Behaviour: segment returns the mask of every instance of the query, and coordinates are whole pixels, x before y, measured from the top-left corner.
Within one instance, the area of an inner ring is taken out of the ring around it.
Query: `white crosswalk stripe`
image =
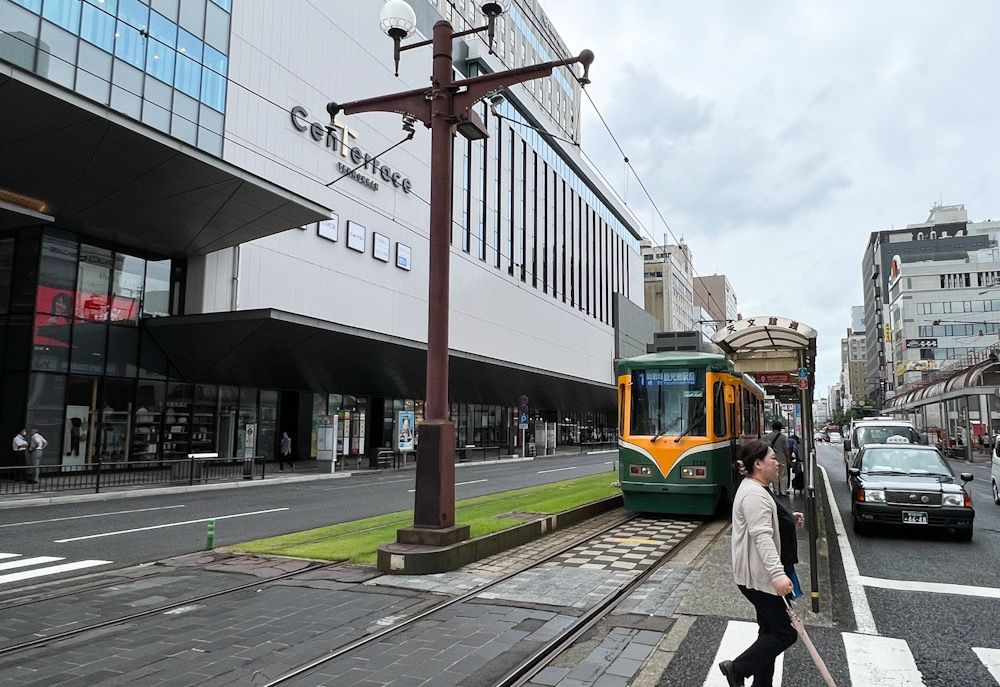
[[[925,682],[907,642],[901,639],[844,632],[841,636],[844,646],[851,684],[843,687],[925,687]],[[733,620],[728,622],[717,652],[702,687],[727,687],[726,679],[717,667],[722,660],[735,658],[753,643],[758,633],[758,627],[755,623]],[[1000,686],[1000,649],[970,647],[996,682]],[[783,655],[776,661],[773,685],[779,687],[782,683]]]
[[[722,660],[735,658],[753,644],[758,634],[758,627],[756,623],[741,621],[729,621],[707,679],[706,679],[702,687],[728,687],[726,678],[717,667]],[[775,687],[781,684],[781,680],[783,669],[783,656],[779,656],[775,663],[773,682]]]
[[[74,561],[52,565],[48,564],[66,560],[62,557],[46,556],[40,556],[29,558],[21,558],[21,554],[7,553],[0,553],[0,559],[9,559],[0,564],[0,571],[12,570],[20,568],[26,568],[15,572],[0,574],[0,585],[13,582],[80,570],[97,566],[110,564],[112,561],[102,560],[88,560]]]

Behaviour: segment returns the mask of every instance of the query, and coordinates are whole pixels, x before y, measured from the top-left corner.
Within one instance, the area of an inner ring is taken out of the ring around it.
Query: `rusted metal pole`
[[[429,253],[428,329],[425,418],[420,427],[415,490],[414,527],[440,528],[455,526],[454,454],[456,430],[448,414],[450,242],[452,209],[453,141],[455,135],[452,89],[452,27],[448,22],[440,21],[434,25],[432,42],[433,60],[431,97],[431,163]]]

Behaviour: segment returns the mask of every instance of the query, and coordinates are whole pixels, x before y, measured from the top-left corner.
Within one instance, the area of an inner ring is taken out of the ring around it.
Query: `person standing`
[[[27,456],[29,443],[27,437],[27,429],[25,428],[15,435],[12,442],[12,449],[14,453],[14,467],[27,466]],[[27,479],[27,471],[15,471],[14,480]]]
[[[788,442],[782,431],[783,424],[780,420],[776,420],[772,422],[772,432],[764,437],[764,442],[773,449],[779,465],[779,474],[773,483],[774,492],[777,496],[786,497],[789,488],[788,475],[788,468],[791,458]]]
[[[295,467],[291,460],[291,455],[292,447],[291,440],[286,430],[282,435],[280,446],[279,471],[284,471],[284,465],[287,463],[292,470],[295,471]]]
[[[40,471],[39,467],[41,463],[43,452],[48,444],[47,440],[40,434],[36,428],[32,428],[29,441],[28,454],[34,467],[33,474],[33,479],[28,479],[28,483],[37,483],[40,476]]]
[[[723,661],[718,665],[730,687],[743,687],[745,678],[752,676],[754,687],[768,687],[772,685],[775,659],[796,642],[797,635],[788,615],[783,597],[794,593],[795,587],[783,564],[781,526],[778,504],[769,491],[767,486],[778,478],[779,466],[774,450],[765,442],[752,439],[741,448],[738,464],[741,473],[745,475],[735,495],[732,514],[732,560],[734,580],[740,591],[754,607],[760,631],[754,643],[736,659]],[[796,525],[802,525],[802,515],[797,513],[793,515]]]

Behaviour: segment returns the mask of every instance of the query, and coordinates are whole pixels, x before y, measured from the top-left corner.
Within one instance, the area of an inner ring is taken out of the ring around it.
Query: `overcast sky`
[[[996,170],[1000,162],[1000,86],[995,35],[1000,22],[1000,3],[990,0],[950,3],[773,0],[761,3],[714,0],[541,0],[543,8],[573,54],[587,47],[596,53],[588,91],[675,235],[692,247],[696,272],[701,276],[725,273],[735,288],[742,316],[773,314],[794,318],[818,329],[818,397],[824,397],[839,376],[839,344],[850,324],[850,306],[862,304],[861,260],[870,233],[925,221],[933,204],[964,204],[973,222],[1000,217]],[[625,195],[624,163],[585,96],[583,106],[583,148],[620,194]],[[631,178],[626,199],[658,244],[666,231]]]

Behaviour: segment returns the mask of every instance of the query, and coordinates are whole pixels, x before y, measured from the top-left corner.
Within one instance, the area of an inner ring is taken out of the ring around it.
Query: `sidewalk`
[[[40,491],[0,495],[0,510],[6,509],[88,501],[104,501],[146,496],[227,489],[259,487],[273,484],[348,478],[359,475],[415,470],[416,459],[407,460],[401,467],[378,469],[364,468],[365,458],[361,462],[363,467],[330,473],[320,471],[320,464],[314,459],[295,462],[295,470],[278,471],[277,462],[267,462],[263,479],[243,479],[237,478],[198,484],[183,484],[135,485],[116,487],[102,487],[102,492],[96,493],[91,489],[56,491]],[[497,459],[456,462],[456,469],[475,465],[523,462],[597,452],[617,452],[616,448],[603,451],[582,451],[580,445],[558,447],[552,455],[525,458],[518,455],[506,455]],[[351,457],[346,463],[355,464],[355,460]]]

